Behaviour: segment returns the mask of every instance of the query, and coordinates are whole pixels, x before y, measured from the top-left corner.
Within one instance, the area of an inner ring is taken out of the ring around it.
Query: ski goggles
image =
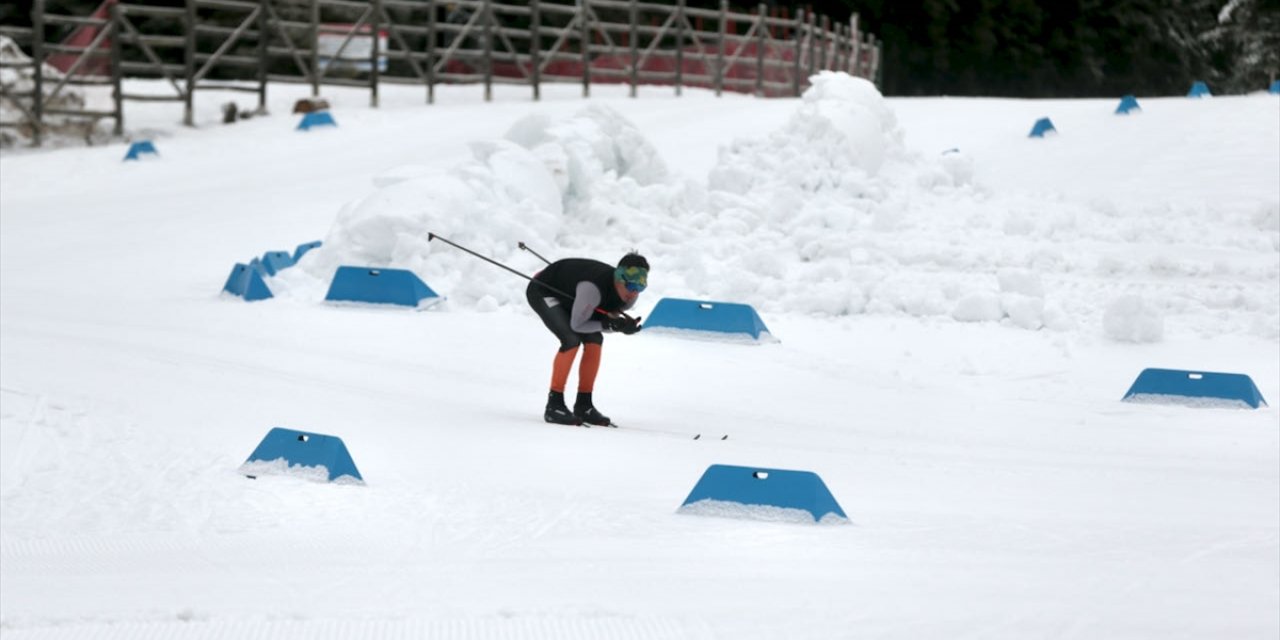
[[[619,267],[615,269],[615,278],[623,283],[626,289],[631,292],[638,293],[644,291],[647,285],[647,270],[641,267]]]

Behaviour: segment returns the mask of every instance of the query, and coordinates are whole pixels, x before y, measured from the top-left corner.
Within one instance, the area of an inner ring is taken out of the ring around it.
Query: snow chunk
[[[917,182],[923,188],[941,192],[947,189],[970,186],[974,184],[975,166],[973,159],[956,149],[951,149],[944,152],[928,167],[921,170]]]
[[[494,189],[501,189],[505,197],[517,203],[529,198],[537,209],[558,216],[562,213],[561,189],[542,160],[519,145],[506,141],[472,142],[471,149],[474,157],[485,164],[495,179]]]
[[[812,78],[813,85],[805,92],[802,104],[784,127],[763,139],[739,140],[720,150],[719,162],[709,175],[709,188],[742,194],[756,190],[770,192],[787,188],[799,189],[804,192],[847,191],[853,196],[866,191],[868,178],[877,174],[888,158],[904,155],[903,135],[894,115],[874,85],[865,80],[842,73],[822,72]]]
[[[1161,341],[1163,337],[1163,318],[1157,310],[1137,295],[1127,294],[1114,300],[1106,309],[1103,316],[1103,327],[1105,335],[1114,340],[1125,342],[1144,343],[1153,343]]]
[[[663,182],[668,176],[667,168],[655,148],[632,123],[612,109],[602,105],[591,105],[566,121],[554,122],[539,114],[528,116],[515,123],[506,134],[506,139],[532,152],[536,156],[550,161],[550,168],[564,173],[556,177],[568,197],[589,198],[595,182],[607,176],[617,179],[628,178],[643,186]]]
[[[1018,294],[1031,297],[1044,298],[1044,289],[1039,275],[1032,271],[1017,269],[1000,269],[997,274],[1000,289],[1003,293]]]
[[[834,133],[845,145],[853,162],[869,175],[874,175],[884,161],[887,152],[896,143],[901,146],[901,134],[897,126],[896,117],[886,104],[881,94],[871,82],[840,72],[823,71],[810,78],[811,85],[802,96],[804,103],[789,127],[797,133],[802,132],[810,136],[829,136]]]
[[[281,457],[270,461],[260,460],[246,461],[238,470],[243,474],[249,476],[272,475],[279,475],[293,477],[313,482],[329,483],[329,469],[323,465],[290,465],[286,458]],[[344,474],[333,480],[333,484],[356,485],[365,485],[363,481],[352,476]]]
[[[1001,296],[1001,307],[1015,326],[1030,330],[1039,330],[1044,324],[1045,300],[1041,297],[1026,295],[1018,293],[1009,293]]]
[[[951,312],[951,316],[958,321],[967,322],[1000,321],[1004,316],[1004,311],[999,297],[991,293],[972,293],[965,296],[958,301]]]

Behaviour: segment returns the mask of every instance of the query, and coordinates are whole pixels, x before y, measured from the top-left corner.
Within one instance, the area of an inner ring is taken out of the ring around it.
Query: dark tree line
[[[1205,80],[1216,94],[1242,93],[1264,89],[1280,74],[1280,0],[813,0],[801,3],[771,0],[764,4],[792,15],[800,7],[844,22],[857,11],[863,29],[875,35],[883,44],[881,87],[886,95],[968,95],[1042,97],[1116,96],[1126,93],[1141,95],[1173,95],[1185,92],[1193,80]],[[29,24],[30,0],[0,3],[0,23]],[[46,0],[50,11],[87,16],[100,0]],[[129,0],[137,3],[182,6],[182,0]],[[720,0],[686,0],[690,6],[717,8]],[[738,10],[754,11],[758,2],[731,0]]]
[[[1173,95],[1185,93],[1194,79],[1206,81],[1216,94],[1242,93],[1264,89],[1280,74],[1280,0],[991,0],[830,0],[813,3],[815,11],[833,13],[858,12],[865,27],[884,41],[882,91],[894,95],[980,95],[1034,97],[1118,96],[1128,92],[1140,95]]]

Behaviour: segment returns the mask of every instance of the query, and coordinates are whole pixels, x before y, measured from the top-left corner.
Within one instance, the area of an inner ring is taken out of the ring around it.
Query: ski
[[[693,440],[726,440],[730,437],[727,433],[717,434],[708,433],[704,439],[704,434],[700,433],[679,432],[670,430],[638,427],[622,427],[617,423],[611,421],[608,425],[599,425],[617,429],[621,429],[632,432],[649,433],[657,435],[672,436],[690,438]]]
[[[578,425],[550,422],[544,423],[558,426],[587,428],[596,427],[616,429],[632,433],[640,433],[668,437],[675,437],[696,440],[713,440],[724,441],[729,439],[729,433],[709,433],[685,432],[663,429],[643,427],[624,427],[616,422],[612,421],[606,424],[592,424],[584,422]]]

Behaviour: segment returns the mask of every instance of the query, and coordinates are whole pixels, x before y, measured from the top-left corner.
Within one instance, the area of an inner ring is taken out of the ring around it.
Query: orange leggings
[[[601,360],[601,344],[587,343],[582,346],[583,356],[579,365],[578,388],[579,393],[592,393]],[[563,393],[574,361],[578,352],[578,348],[557,352],[553,364],[553,369],[550,388],[554,391]]]

